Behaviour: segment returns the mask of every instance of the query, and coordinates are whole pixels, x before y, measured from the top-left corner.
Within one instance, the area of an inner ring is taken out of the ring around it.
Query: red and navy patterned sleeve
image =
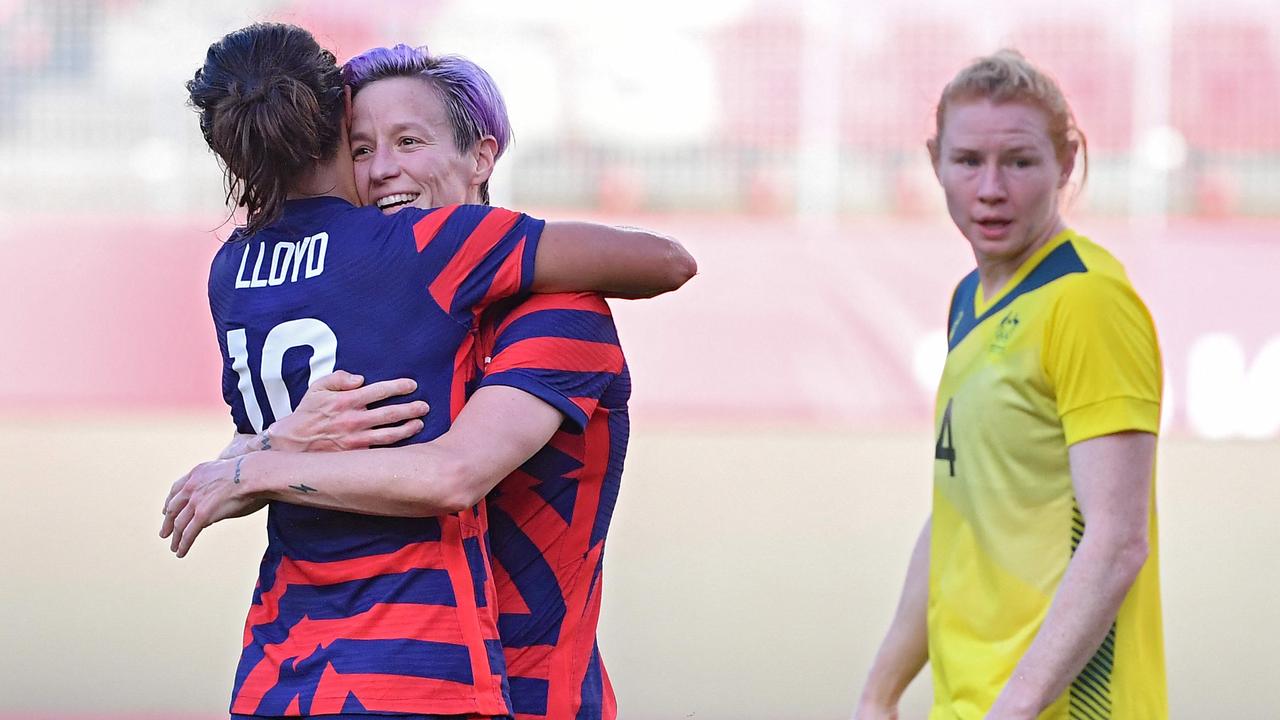
[[[583,431],[605,392],[623,370],[625,362],[609,308],[602,298],[593,294],[537,294],[531,296],[506,315],[496,328],[486,328],[493,339],[488,361],[478,387],[501,385],[521,389],[557,408],[565,416],[567,429],[577,432]]]
[[[522,213],[480,205],[452,205],[420,213],[401,212],[412,224],[412,233],[419,257],[426,263],[430,281],[429,292],[436,303],[459,322],[469,324],[487,306],[501,299],[527,293],[532,283],[537,246],[545,223]]]

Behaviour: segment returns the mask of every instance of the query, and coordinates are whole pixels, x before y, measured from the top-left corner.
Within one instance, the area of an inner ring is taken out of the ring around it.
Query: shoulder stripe
[[[520,288],[524,286],[522,274],[523,266],[521,261],[503,263],[498,269],[491,280],[487,291],[480,304],[487,306],[511,294],[513,288]],[[511,252],[511,257],[520,259],[524,259],[527,235],[522,235]]]
[[[953,350],[971,331],[988,318],[1000,312],[1020,296],[1038,289],[1064,276],[1088,271],[1071,241],[1064,243],[1044,257],[1032,272],[998,302],[978,317],[962,315],[965,307],[972,308],[978,280],[976,271],[966,278],[957,289],[953,307],[948,350]]]
[[[414,237],[417,251],[421,253],[439,233],[441,229],[455,210],[460,206],[452,205],[434,210],[417,222],[413,228]]]
[[[481,220],[460,244],[456,252],[430,286],[430,291],[437,304],[447,312],[452,313],[454,297],[468,276],[480,268],[485,258],[514,226],[520,216],[516,213],[500,208],[493,208],[487,212]]]

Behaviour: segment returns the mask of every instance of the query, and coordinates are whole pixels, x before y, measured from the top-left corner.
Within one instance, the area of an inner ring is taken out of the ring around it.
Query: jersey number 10
[[[262,348],[258,375],[265,390],[274,419],[279,420],[291,414],[293,409],[288,390],[283,378],[283,360],[285,353],[291,349],[306,346],[312,349],[308,385],[335,370],[337,338],[331,329],[319,319],[306,318],[284,322],[274,327],[267,335]],[[260,433],[264,428],[263,414],[253,385],[253,375],[250,369],[246,329],[234,329],[227,332],[227,348],[232,360],[232,366],[239,378],[238,386],[248,418],[255,431]]]

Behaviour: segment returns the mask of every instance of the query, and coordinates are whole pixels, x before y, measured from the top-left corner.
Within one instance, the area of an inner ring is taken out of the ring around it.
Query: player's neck
[[[317,163],[309,170],[303,173],[290,187],[287,199],[301,199],[326,196],[342,198],[355,205],[360,204],[355,187],[353,173],[349,162],[345,163],[341,162],[341,152],[338,157],[331,161]]]
[[[982,287],[984,300],[990,300],[1002,292],[1028,261],[1032,257],[1067,227],[1064,221],[1058,217],[1015,254],[1007,256],[983,256],[975,251],[979,277]]]

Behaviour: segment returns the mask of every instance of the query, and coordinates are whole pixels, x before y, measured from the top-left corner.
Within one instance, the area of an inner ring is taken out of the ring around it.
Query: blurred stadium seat
[[[640,31],[618,25],[619,12],[589,12],[569,2],[530,12],[444,0],[419,3],[262,0],[194,6],[169,0],[2,0],[0,4],[0,211],[69,211],[63,197],[76,196],[73,212],[220,213],[219,177],[185,106],[181,84],[200,60],[204,43],[253,19],[275,19],[305,24],[342,59],[375,44],[426,43],[443,52],[477,52],[498,39],[508,57],[530,56],[529,62],[500,63],[499,81],[519,103],[513,115],[556,118],[522,136],[510,155],[505,202],[527,206],[693,213],[794,212],[816,141],[803,114],[817,92],[831,93],[815,105],[835,108],[834,136],[817,138],[839,156],[835,214],[916,215],[929,211],[927,175],[920,175],[920,144],[932,131],[933,106],[944,83],[969,59],[1010,43],[1061,80],[1089,137],[1099,195],[1083,207],[1088,213],[1123,216],[1131,211],[1130,177],[1148,171],[1141,146],[1149,129],[1135,127],[1144,66],[1170,85],[1169,123],[1186,139],[1185,163],[1163,169],[1172,188],[1165,212],[1172,215],[1280,216],[1280,14],[1255,0],[1224,0],[1210,15],[1190,1],[1173,3],[1168,62],[1140,56],[1142,24],[1126,7],[1097,3],[1068,14],[1048,0],[1035,0],[981,13],[964,13],[922,0],[889,6],[821,0],[741,2],[700,22],[674,17]],[[832,33],[837,53],[815,61],[809,33]],[[831,58],[834,80],[805,84],[808,76]],[[816,29],[806,13],[819,9],[834,20]],[[672,33],[666,43],[652,28]]]
[[[1110,27],[1099,20],[1054,22],[1038,21],[1015,30],[1012,36],[1014,46],[1036,62],[1049,69],[1070,100],[1078,122],[1086,131],[1091,151],[1103,153],[1126,153],[1132,145],[1134,86],[1133,58],[1128,43],[1112,34]]]
[[[801,78],[803,39],[803,28],[798,14],[775,8],[768,13],[749,16],[714,33],[711,38],[718,64],[725,141],[745,149],[794,149],[798,137]]]
[[[846,147],[859,153],[907,152],[910,163],[920,162],[922,144],[932,131],[934,111],[940,91],[963,64],[975,56],[975,41],[967,28],[954,22],[916,16],[906,16],[890,20],[881,45],[867,50],[852,46],[847,49],[842,96],[843,102],[842,141]]]
[[[1174,79],[1173,114],[1175,124],[1182,129],[1192,147],[1203,153],[1275,153],[1280,151],[1280,65],[1274,37],[1278,30],[1255,19],[1243,19],[1194,17],[1181,19],[1174,31],[1171,74]]]

